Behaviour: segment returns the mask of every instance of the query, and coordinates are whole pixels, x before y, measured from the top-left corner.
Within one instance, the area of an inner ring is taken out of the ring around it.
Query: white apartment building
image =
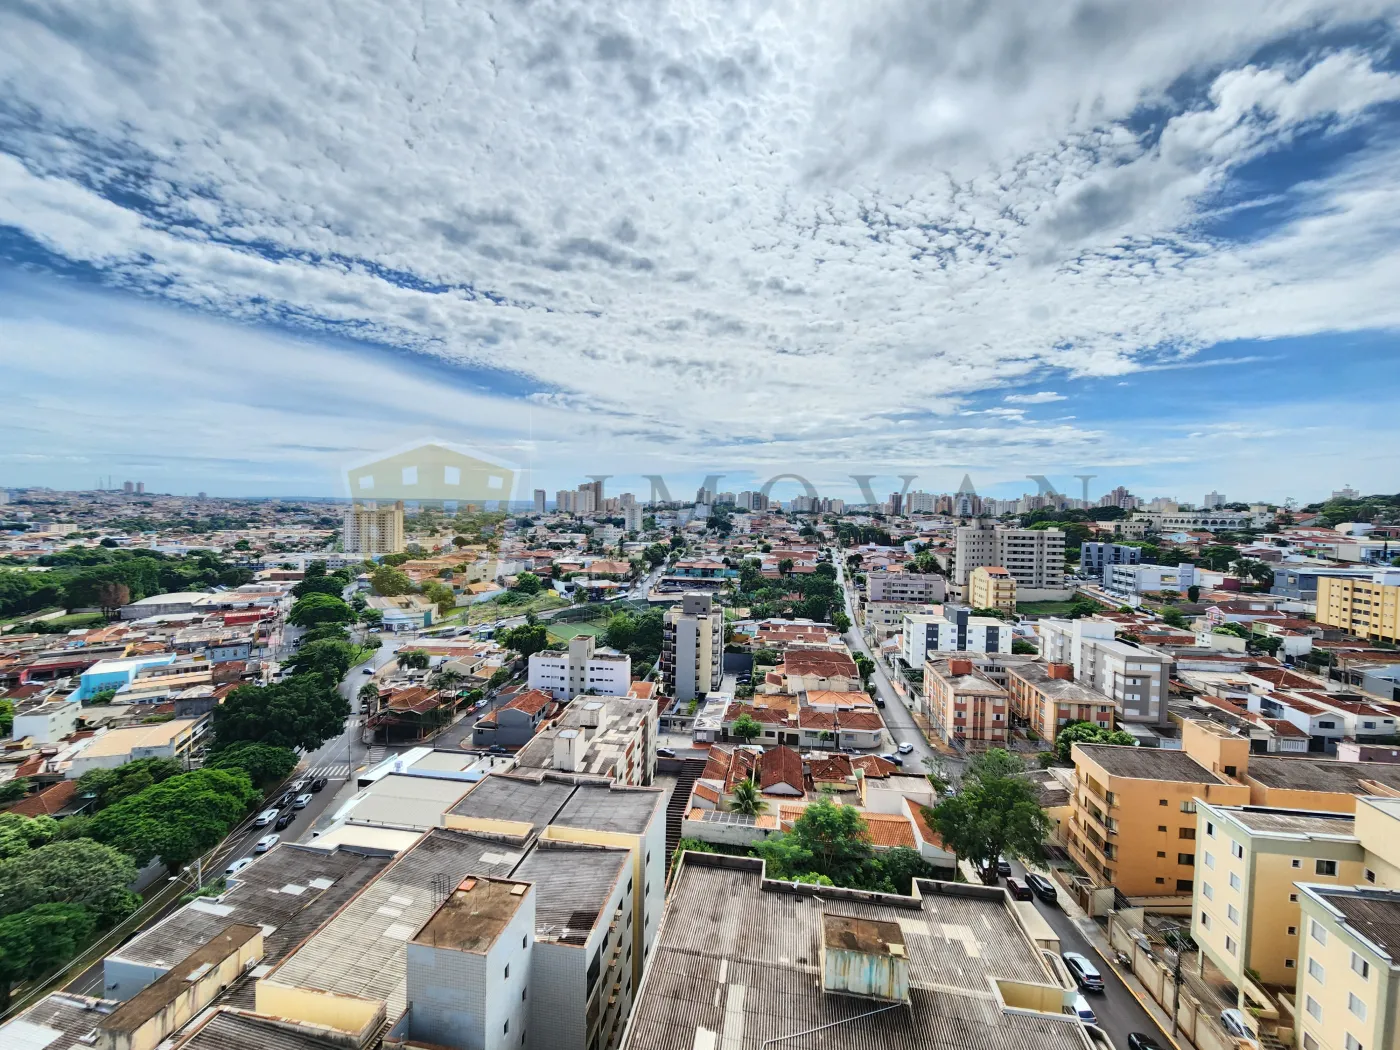
[[[1013,637],[1012,626],[997,618],[971,616],[967,607],[946,606],[941,614],[906,614],[903,625],[902,654],[907,666],[921,669],[928,654],[939,652],[1011,653]]]
[[[544,650],[529,657],[528,688],[546,691],[556,700],[567,701],[586,693],[609,696],[625,696],[631,687],[631,662],[629,656],[607,649],[597,649],[594,636],[581,634],[571,639],[566,650]]]
[[[711,594],[689,593],[683,596],[681,604],[666,612],[661,659],[661,677],[664,691],[680,700],[690,700],[719,688],[722,677],[723,653],[723,611],[715,607]]]
[[[967,588],[969,575],[974,568],[986,566],[1003,566],[1016,581],[1019,601],[1034,600],[1052,597],[1066,597],[1064,575],[1064,533],[1056,529],[1023,529],[998,526],[984,520],[973,526],[960,527],[956,530],[953,584],[960,589]]]
[[[633,503],[623,505],[622,514],[624,521],[624,529],[629,532],[642,532],[645,514],[642,506]]]
[[[874,571],[866,575],[866,601],[871,602],[916,602],[934,604],[941,603],[946,595],[946,580],[939,575],[896,572]]]
[[[543,515],[547,510],[546,490],[540,489],[535,489],[533,493],[534,513],[538,515]]]
[[[1105,566],[1103,579],[1106,590],[1119,594],[1132,595],[1163,591],[1173,591],[1184,592],[1200,581],[1194,565],[1184,563],[1177,566],[1170,566],[1143,564],[1114,564]]]
[[[1114,624],[1107,621],[1044,619],[1038,622],[1041,656],[1047,663],[1072,665],[1074,680],[1109,696],[1118,704],[1121,721],[1168,725],[1167,698],[1172,659],[1164,653],[1115,640]]]
[[[345,552],[369,556],[396,553],[404,551],[404,501],[396,501],[390,504],[371,502],[353,503],[346,513],[342,536],[342,547]]]

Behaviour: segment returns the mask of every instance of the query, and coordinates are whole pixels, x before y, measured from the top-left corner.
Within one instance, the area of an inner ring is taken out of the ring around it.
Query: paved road
[[[1097,952],[1079,928],[1079,921],[1093,925],[1093,919],[1075,920],[1058,905],[1051,905],[1037,899],[1034,903],[1037,910],[1060,938],[1061,950],[1077,952],[1093,962],[1104,978],[1106,989],[1103,995],[1090,995],[1085,997],[1097,1016],[1099,1026],[1107,1032],[1118,1050],[1128,1050],[1127,1036],[1133,1032],[1147,1033],[1162,1047],[1171,1047],[1154,1020]],[[1024,880],[1025,868],[1013,860],[1012,868],[1016,878]]]

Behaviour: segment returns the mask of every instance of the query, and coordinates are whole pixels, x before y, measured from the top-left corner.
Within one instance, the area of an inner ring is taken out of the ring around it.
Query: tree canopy
[[[349,714],[349,703],[333,685],[316,675],[297,675],[282,682],[261,686],[243,686],[230,693],[214,711],[214,730],[219,748],[238,742],[264,743],[283,748],[313,750],[340,733]]]
[[[345,624],[353,622],[355,618],[353,610],[338,596],[318,592],[314,592],[296,600],[287,619],[291,624],[302,627],[311,628],[324,624]]]
[[[229,745],[211,755],[205,763],[203,768],[236,769],[244,771],[254,784],[265,786],[282,780],[296,768],[297,754],[289,748],[263,743],[246,741]]]
[[[53,840],[58,832],[59,824],[54,818],[47,816],[30,818],[19,814],[7,813],[0,815],[0,860],[17,856]]]
[[[318,677],[332,686],[342,680],[359,655],[359,650],[348,641],[330,638],[321,638],[303,643],[287,665],[295,677]]]
[[[137,878],[137,867],[126,853],[86,838],[51,842],[0,862],[0,915],[7,915],[46,903],[77,903],[91,908],[105,926],[129,914],[139,903],[139,897],[125,888]]]
[[[524,658],[548,648],[547,628],[542,624],[533,624],[528,623],[497,633],[496,639],[502,646],[520,653]]]
[[[91,936],[97,926],[97,915],[81,905],[62,903],[48,903],[0,918],[0,1009],[8,1005],[11,987],[17,982],[40,977],[72,957]]]
[[[98,768],[87,771],[78,778],[77,787],[80,794],[92,794],[94,798],[94,809],[100,810],[180,773],[184,770],[180,763],[171,759],[159,758],[146,758],[132,761],[115,768]]]
[[[1057,735],[1055,742],[1057,760],[1068,763],[1072,756],[1072,747],[1075,743],[1098,744],[1109,744],[1131,746],[1136,744],[1135,737],[1123,731],[1108,729],[1087,721],[1079,721],[1066,724]]]
[[[388,563],[386,558],[386,563],[382,564],[371,573],[370,582],[376,594],[383,596],[398,596],[410,593],[414,588],[412,581],[408,575],[393,565]]]
[[[972,863],[985,883],[995,884],[997,859],[1007,856],[1033,862],[1041,857],[1044,841],[1050,832],[1050,823],[1039,804],[1035,786],[1023,776],[1024,767],[1018,757],[1001,749],[992,749],[969,760],[963,775],[961,792],[943,800],[933,809],[924,808],[924,816],[938,832],[945,845],[959,857]]]

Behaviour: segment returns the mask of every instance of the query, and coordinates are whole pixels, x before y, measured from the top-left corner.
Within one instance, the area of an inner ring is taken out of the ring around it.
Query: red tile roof
[[[510,701],[503,705],[501,709],[518,710],[532,716],[538,714],[546,708],[554,700],[549,694],[539,690],[531,690],[513,697]]]
[[[766,791],[781,784],[792,788],[801,794],[803,790],[803,765],[799,753],[791,747],[780,746],[764,752],[759,762],[759,786],[761,790]]]
[[[68,806],[78,793],[77,780],[65,780],[35,794],[31,795],[7,808],[4,812],[30,817],[55,814]]]
[[[858,674],[855,662],[848,654],[831,650],[789,650],[784,654],[783,673],[801,675],[813,674],[823,677],[842,675],[855,678]]]
[[[1308,734],[1287,720],[1279,719],[1264,719],[1265,723],[1278,737],[1307,738]]]

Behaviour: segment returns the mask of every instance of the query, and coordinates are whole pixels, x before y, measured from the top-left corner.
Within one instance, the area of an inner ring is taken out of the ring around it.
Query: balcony
[[[1081,797],[1082,808],[1081,812],[1107,835],[1116,835],[1118,831],[1118,821],[1108,817],[1091,802]]]

